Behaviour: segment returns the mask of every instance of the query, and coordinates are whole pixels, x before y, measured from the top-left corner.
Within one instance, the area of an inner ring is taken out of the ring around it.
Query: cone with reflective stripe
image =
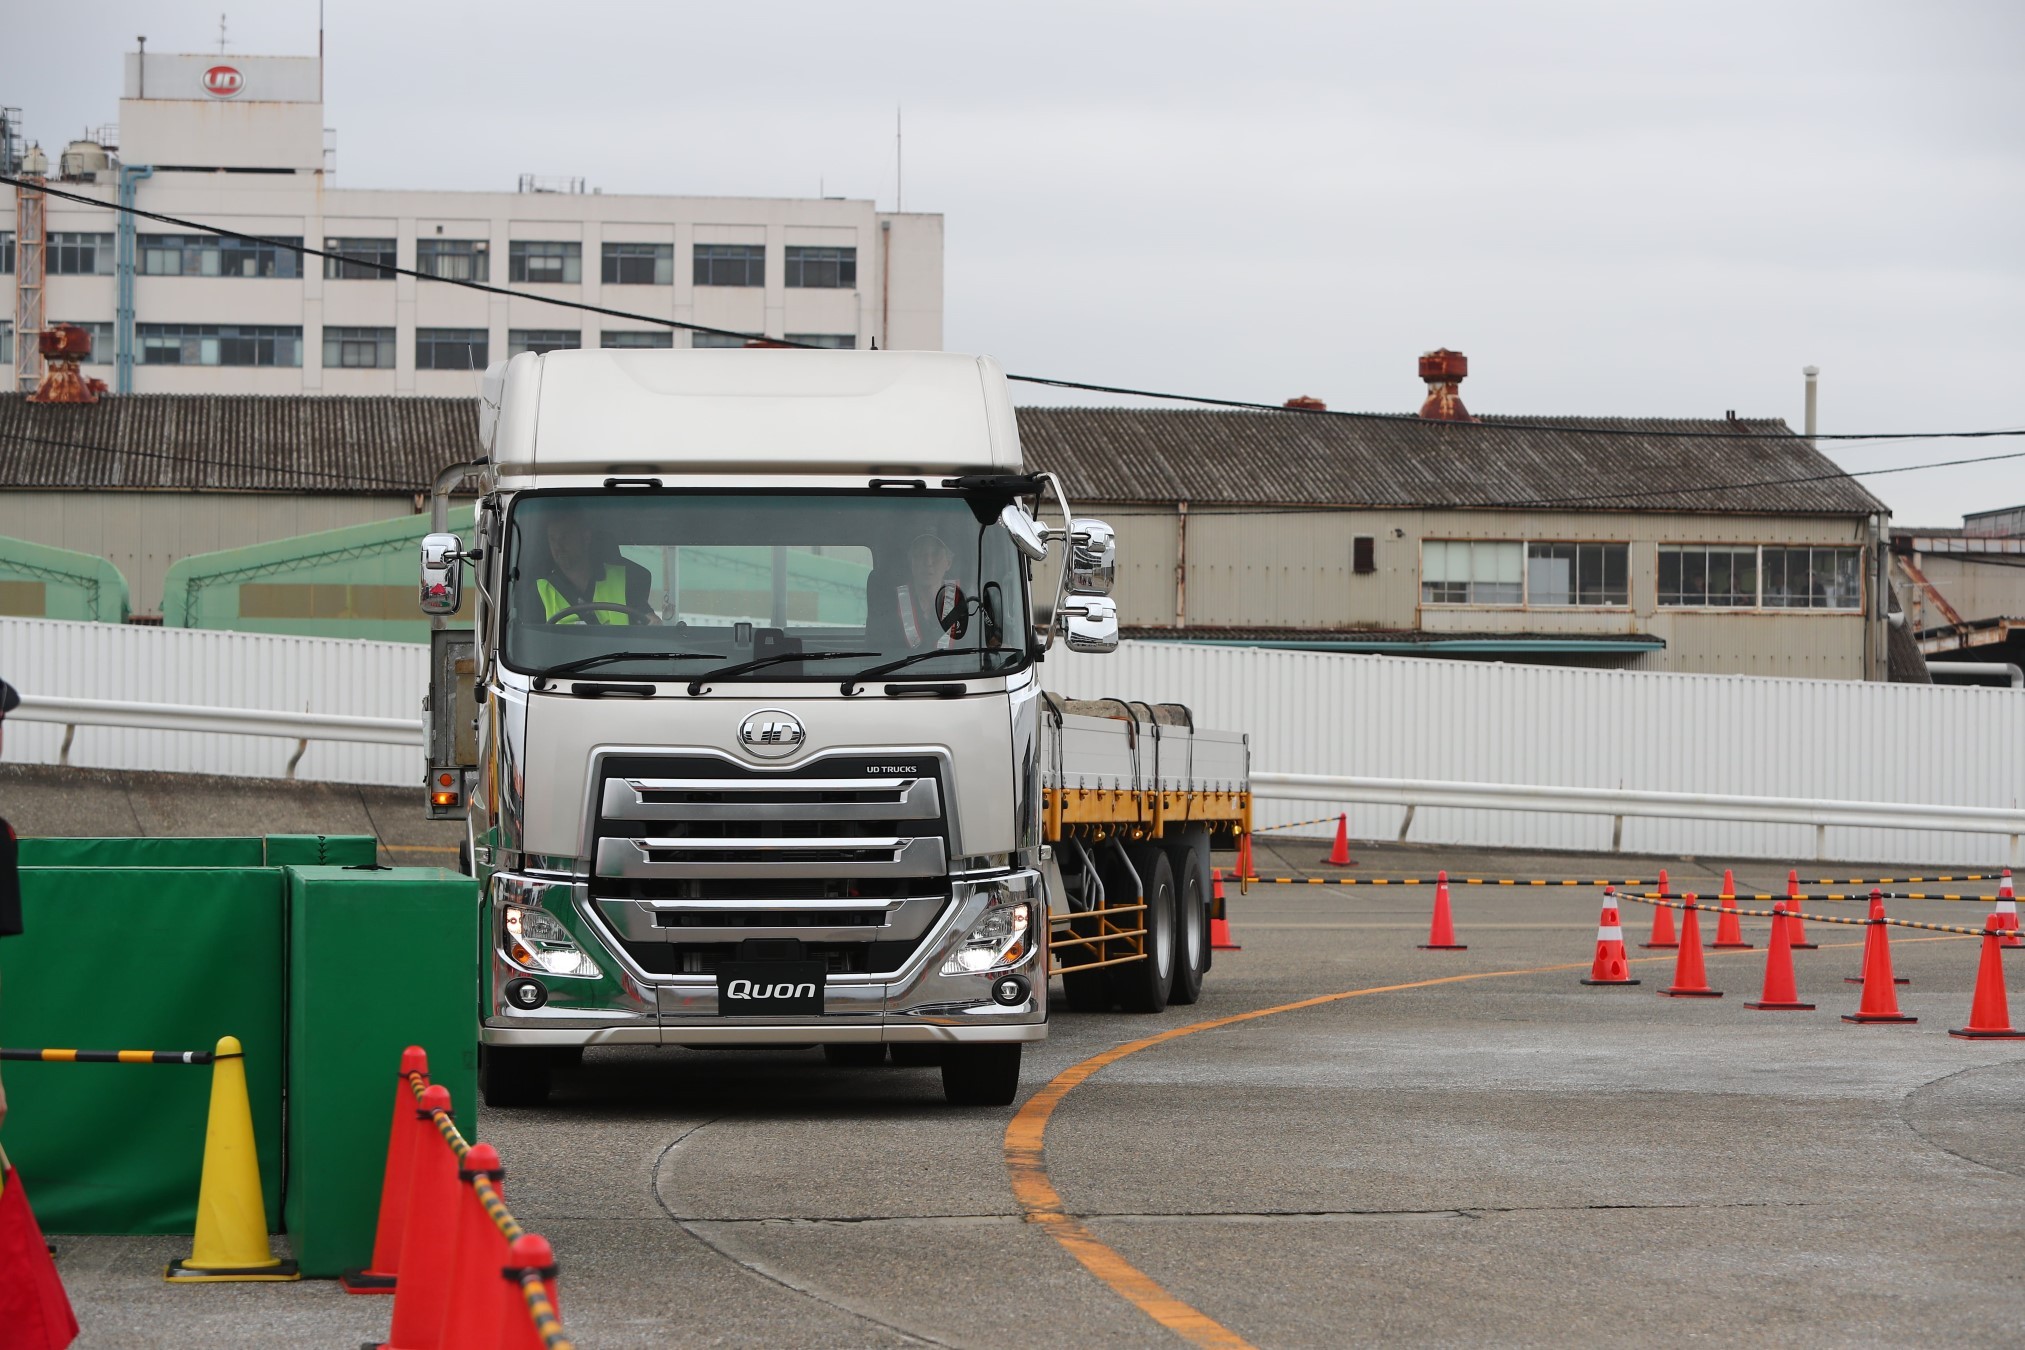
[[[1349,852],[1347,832],[1347,813],[1339,814],[1337,832],[1332,850],[1325,860],[1326,864],[1334,866],[1349,866],[1355,863]]]
[[[1856,1013],[1843,1015],[1843,1021],[1862,1024],[1877,1023],[1911,1024],[1917,1021],[1916,1017],[1902,1014],[1898,1008],[1888,942],[1888,934],[1881,892],[1873,888],[1868,930],[1865,948],[1865,973],[1859,1009]]]
[[[2002,931],[2004,935],[1997,940],[2001,948],[2014,948],[2025,947],[2025,936],[2021,936],[2010,869],[2006,868],[2002,873],[1999,890],[1991,920],[1987,926]]]
[[[1798,1001],[1795,975],[1790,953],[1789,930],[1792,920],[1784,910],[1776,908],[1772,919],[1763,989],[1759,1000],[1744,1002],[1745,1007],[1762,1010],[1814,1010],[1817,1005]]]
[[[270,1244],[241,1042],[228,1035],[216,1043],[192,1255],[188,1259],[175,1261],[166,1268],[164,1278],[171,1282],[293,1281],[301,1278],[296,1261],[274,1257]]]
[[[1873,948],[1882,938],[1883,926],[1876,922],[1885,917],[1881,892],[1873,888],[1869,915],[1870,925],[1866,928],[1861,970],[1858,976],[1844,977],[1844,983],[1857,984],[1867,984],[1873,967]],[[1892,976],[1892,984],[1910,984],[1909,977]],[[1884,969],[1889,973],[1889,961],[1887,956]]]
[[[550,1244],[538,1234],[525,1234],[511,1244],[507,1263],[500,1272],[506,1283],[502,1312],[502,1334],[498,1343],[502,1350],[545,1350],[545,1343],[537,1329],[522,1281],[522,1273],[533,1273],[541,1278],[550,1311],[560,1320],[560,1303],[557,1266]]]
[[[1452,920],[1447,875],[1444,869],[1438,875],[1429,938],[1427,942],[1419,945],[1422,950],[1467,951],[1466,945],[1456,943]]]
[[[372,1257],[368,1266],[344,1270],[338,1282],[347,1294],[392,1294],[395,1289],[402,1233],[405,1223],[412,1155],[411,1137],[416,1101],[409,1075],[420,1074],[426,1084],[428,1069],[424,1048],[411,1045],[404,1050],[395,1084],[393,1110]]]
[[[434,1122],[433,1111],[451,1112],[451,1095],[446,1087],[431,1084],[414,1110],[413,1159],[410,1170],[410,1192],[401,1247],[402,1259],[389,1336],[376,1350],[438,1350],[447,1307],[460,1186],[458,1160]]]
[[[1696,895],[1689,893],[1684,896],[1679,948],[1673,985],[1659,991],[1664,997],[1722,998],[1722,992],[1711,989],[1707,983],[1697,913]]]
[[[1789,947],[1793,950],[1816,950],[1819,944],[1807,940],[1800,912],[1801,906],[1797,869],[1789,869],[1786,900],[1783,907],[1789,915],[1788,928]]]
[[[1221,869],[1212,869],[1212,916],[1210,928],[1212,950],[1234,951],[1243,949],[1232,937],[1226,915],[1226,899]]]
[[[1723,878],[1717,936],[1711,947],[1715,950],[1736,950],[1753,949],[1755,944],[1744,940],[1741,930],[1740,919],[1737,909],[1733,873],[1727,868]]]
[[[1636,985],[1642,982],[1629,976],[1620,914],[1613,887],[1605,887],[1591,975],[1580,982],[1586,985]]]
[[[2025,1039],[2025,1033],[2013,1028],[2010,1023],[2001,952],[2002,937],[1993,931],[1984,936],[1968,1027],[1949,1030],[1951,1036],[1964,1039]]]
[[[1653,906],[1653,918],[1649,939],[1640,945],[1645,949],[1676,949],[1680,946],[1675,930],[1671,907],[1662,904]],[[1658,879],[1658,895],[1664,899],[1668,892],[1668,877],[1665,869],[1660,869]]]
[[[497,1283],[509,1257],[508,1239],[488,1212],[473,1182],[482,1177],[503,1191],[504,1170],[494,1146],[481,1142],[470,1145],[458,1173],[457,1212],[450,1275],[450,1287],[439,1350],[496,1350],[501,1336],[504,1305],[497,1295]]]

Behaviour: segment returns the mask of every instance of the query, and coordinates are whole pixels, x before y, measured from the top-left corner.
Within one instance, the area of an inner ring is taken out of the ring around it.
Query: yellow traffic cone
[[[224,1036],[216,1045],[192,1257],[171,1263],[164,1273],[169,1282],[291,1281],[301,1278],[296,1261],[276,1258],[270,1248],[241,1043],[233,1036]]]

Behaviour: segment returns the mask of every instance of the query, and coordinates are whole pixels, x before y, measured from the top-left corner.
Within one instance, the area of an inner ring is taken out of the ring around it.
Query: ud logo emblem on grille
[[[802,748],[806,737],[803,725],[792,713],[776,709],[762,709],[749,714],[739,726],[739,742],[748,753],[761,758],[775,759],[790,756]]]

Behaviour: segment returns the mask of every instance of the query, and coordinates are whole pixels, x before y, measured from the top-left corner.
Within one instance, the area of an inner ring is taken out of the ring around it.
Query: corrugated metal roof
[[[1442,508],[1488,508],[1862,515],[1886,508],[1780,419],[1723,420],[1542,417],[1487,418],[1476,424],[1237,411],[1020,407],[1017,414],[1026,462],[1061,473],[1074,503],[1189,503],[1193,505]],[[1574,426],[1633,434],[1584,435],[1545,429]],[[1746,432],[1739,439],[1703,439],[1681,433]]]
[[[114,395],[94,405],[35,405],[18,396],[0,396],[0,488],[22,489],[386,493],[426,490],[442,468],[476,456],[476,400],[471,398],[162,395]]]

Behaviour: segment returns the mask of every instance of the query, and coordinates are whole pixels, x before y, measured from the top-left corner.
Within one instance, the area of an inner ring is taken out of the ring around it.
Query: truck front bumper
[[[873,1043],[886,1042],[968,1044],[1038,1041],[1047,1037],[1047,899],[1039,872],[1019,870],[953,879],[951,901],[901,969],[890,974],[833,976],[826,984],[822,1017],[722,1015],[715,975],[668,976],[649,973],[632,960],[595,914],[584,883],[497,873],[491,881],[485,919],[491,960],[480,1042],[500,1046],[580,1047],[629,1044],[656,1044],[701,1047]],[[599,969],[595,977],[553,975],[512,961],[501,940],[500,912],[506,904],[538,907],[559,919]],[[1030,914],[1026,950],[1017,962],[981,972],[942,973],[971,930],[991,906],[1025,902]],[[1029,989],[1024,1001],[1007,1007],[992,999],[992,984],[1010,973],[1025,977]],[[508,996],[507,986],[531,980],[539,982],[545,998],[540,1007],[524,1008]]]

